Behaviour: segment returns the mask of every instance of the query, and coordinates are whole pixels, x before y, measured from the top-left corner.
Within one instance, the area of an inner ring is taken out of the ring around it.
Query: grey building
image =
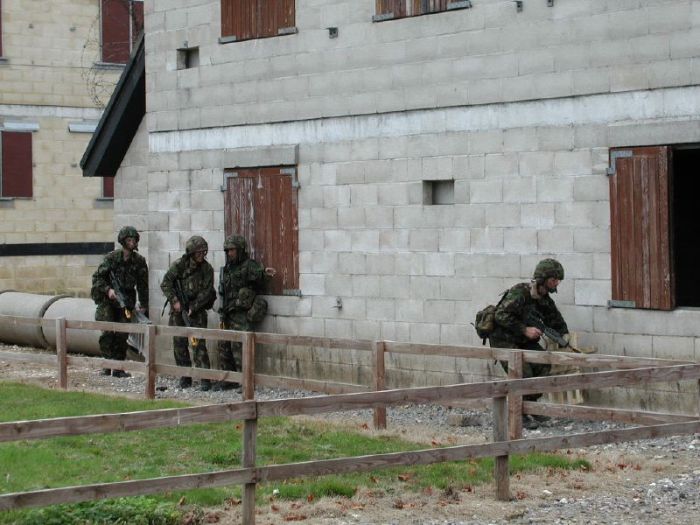
[[[203,235],[216,250],[228,232],[244,232],[256,257],[279,270],[269,295],[270,313],[263,329],[281,333],[448,344],[481,344],[469,323],[477,311],[511,285],[529,277],[538,259],[554,255],[568,272],[556,300],[583,344],[598,346],[599,352],[692,360],[700,350],[700,279],[695,273],[697,216],[694,212],[700,137],[700,0],[528,0],[520,4],[507,0],[440,1],[288,0],[278,2],[215,0],[145,1],[145,118],[132,122],[128,152],[109,171],[85,171],[89,175],[115,175],[115,224],[132,223],[144,230],[153,291],[190,234]],[[449,383],[491,373],[490,365],[476,367],[450,359],[393,360],[394,380],[412,378],[414,384]],[[353,353],[340,354],[324,368],[289,350],[262,365],[311,374],[321,370],[345,381],[366,380],[365,369]],[[652,406],[696,406],[698,387],[676,385],[634,395]],[[224,263],[221,249],[209,254],[216,268]],[[109,139],[109,111],[103,122],[102,140]]]

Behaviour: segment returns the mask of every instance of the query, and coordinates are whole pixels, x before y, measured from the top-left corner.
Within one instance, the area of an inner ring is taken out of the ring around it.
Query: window
[[[441,180],[423,181],[423,205],[445,205],[454,204],[454,180]]]
[[[221,0],[221,43],[296,33],[295,22],[295,0]]]
[[[612,299],[611,306],[667,310],[671,310],[677,306],[700,307],[700,275],[697,271],[697,261],[700,256],[700,248],[696,240],[700,224],[695,197],[700,189],[700,181],[697,176],[697,167],[700,160],[700,146],[656,146],[612,149],[610,153],[610,170]]]
[[[266,266],[276,268],[277,274],[269,280],[267,294],[299,295],[298,228],[296,168],[262,167],[260,168],[248,168],[226,172],[225,202],[225,235],[238,234],[243,235],[248,243],[250,256]]]
[[[373,18],[373,21],[380,21],[442,12],[450,10],[460,9],[464,9],[472,7],[471,1],[467,0],[376,0],[376,14]]]
[[[143,0],[101,0],[101,34],[102,62],[125,64],[128,60],[132,49],[143,30]]]
[[[17,132],[1,131],[0,136],[0,152],[2,160],[0,166],[0,197],[9,198],[32,198],[32,132]]]
[[[102,177],[102,199],[114,199],[114,177]]]
[[[197,67],[199,66],[199,49],[197,46],[192,48],[188,48],[178,49],[177,52],[176,68],[179,70]]]

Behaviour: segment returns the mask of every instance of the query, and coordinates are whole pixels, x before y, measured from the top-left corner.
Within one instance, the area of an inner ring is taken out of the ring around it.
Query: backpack
[[[482,344],[485,345],[487,340],[495,328],[495,319],[496,305],[489,305],[478,311],[476,314],[474,323],[472,323],[475,328],[478,337],[482,339]]]
[[[246,313],[246,317],[249,322],[253,323],[257,323],[261,322],[264,318],[267,311],[268,305],[267,301],[260,296],[256,296],[250,308]]]
[[[504,299],[508,292],[506,289],[497,305],[489,305],[477,312],[475,318],[475,322],[471,324],[474,326],[478,337],[482,339],[482,344],[485,345],[487,340],[493,332],[495,328],[495,313],[497,308]]]

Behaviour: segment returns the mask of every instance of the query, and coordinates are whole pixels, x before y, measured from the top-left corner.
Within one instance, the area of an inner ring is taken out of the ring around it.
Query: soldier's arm
[[[138,298],[142,308],[146,311],[148,311],[149,303],[148,269],[148,268],[144,259],[137,269],[136,284]]]
[[[511,289],[497,307],[495,314],[495,319],[496,323],[512,333],[519,335],[524,335],[527,327],[523,320],[524,315],[525,301],[521,292],[516,289]]]
[[[569,333],[568,326],[553,300],[549,296],[548,298],[546,307],[547,309],[545,316],[545,324],[563,335]]]
[[[165,275],[162,281],[160,286],[163,293],[166,299],[173,305],[177,300],[174,289],[175,285],[174,284],[178,274],[177,268],[177,264],[173,263],[168,270]]]
[[[209,265],[207,265],[202,273],[202,279],[200,283],[200,289],[192,302],[191,300],[190,307],[193,313],[205,308],[208,303],[212,302],[212,299],[215,299],[214,280],[213,268]]]
[[[93,286],[103,292],[106,297],[108,295],[108,291],[112,288],[110,274],[111,266],[110,262],[106,256],[105,258],[94,273],[92,278],[93,280]]]

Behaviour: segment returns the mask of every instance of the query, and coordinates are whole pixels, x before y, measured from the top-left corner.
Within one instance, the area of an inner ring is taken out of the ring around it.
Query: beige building
[[[567,273],[555,300],[583,343],[605,353],[695,360],[700,357],[700,278],[696,270],[698,217],[695,209],[700,153],[700,0],[485,0],[420,2],[404,0],[279,0],[276,10],[250,9],[266,2],[221,0],[146,1],[145,77],[147,109],[116,179],[117,225],[136,220],[146,226],[153,304],[158,304],[158,283],[191,234],[207,237],[214,268],[223,264],[222,242],[226,234],[242,231],[263,263],[282,252],[281,273],[269,296],[270,312],[263,329],[276,332],[320,336],[451,344],[481,344],[470,324],[477,310],[498,300],[500,291],[530,277],[538,260],[552,255],[563,262]],[[267,357],[259,365],[287,373],[368,383],[370,371],[354,352],[342,352],[330,359],[291,350]],[[491,366],[477,367],[451,358],[400,358],[389,363],[389,384],[403,378],[418,384],[452,383],[499,372]],[[646,404],[675,409],[697,407],[697,386],[685,384],[617,393]]]
[[[124,35],[139,31],[143,3],[126,0],[0,0],[0,135],[2,162],[0,166],[0,288],[32,292],[88,295],[90,287],[90,276],[103,254],[113,248],[113,179],[91,180],[82,178],[78,163],[131,49],[131,39]]]

